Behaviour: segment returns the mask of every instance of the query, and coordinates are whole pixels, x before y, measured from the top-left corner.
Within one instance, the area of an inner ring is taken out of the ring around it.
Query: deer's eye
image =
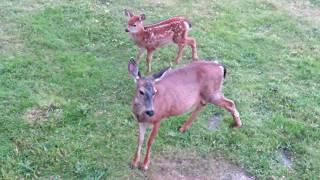
[[[131,26],[136,27],[135,23],[134,25]]]
[[[144,95],[144,92],[140,90],[140,92],[139,90],[140,95]]]

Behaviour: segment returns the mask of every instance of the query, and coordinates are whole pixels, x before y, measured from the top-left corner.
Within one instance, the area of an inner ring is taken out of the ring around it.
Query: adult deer
[[[139,124],[139,132],[137,149],[131,164],[132,167],[137,167],[140,160],[140,154],[144,139],[145,132],[148,125],[153,125],[152,130],[147,143],[147,149],[144,162],[138,167],[143,170],[147,170],[150,162],[150,154],[151,146],[160,126],[161,119],[182,114],[188,111],[194,107],[190,117],[186,120],[179,130],[181,132],[185,132],[199,112],[207,103],[214,104],[227,110],[232,114],[236,127],[240,127],[241,125],[239,114],[233,101],[225,98],[222,92],[222,86],[224,78],[226,74],[226,69],[219,63],[211,61],[195,61],[183,67],[173,70],[168,68],[147,77],[142,77],[134,60],[130,58],[128,65],[128,71],[133,76],[136,83],[136,87],[135,94],[132,105],[132,110]]]
[[[176,64],[178,64],[182,56],[185,45],[191,46],[192,50],[192,56],[193,60],[198,59],[197,51],[196,46],[196,41],[194,38],[188,37],[188,32],[191,27],[191,23],[184,17],[173,17],[155,24],[144,26],[143,21],[145,20],[146,16],[143,14],[136,16],[130,10],[125,10],[125,15],[129,17],[127,25],[126,32],[128,32],[139,49],[136,59],[137,63],[139,63],[141,57],[147,49],[147,56],[146,60],[147,66],[147,72],[151,73],[151,64],[153,53],[155,49],[160,47],[169,43],[174,43],[178,45],[178,51],[177,56],[175,60]]]

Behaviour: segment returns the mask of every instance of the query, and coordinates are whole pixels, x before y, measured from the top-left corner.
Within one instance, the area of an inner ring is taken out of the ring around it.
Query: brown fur
[[[163,73],[161,77],[154,78],[148,77],[145,78],[134,75],[137,80],[136,93],[132,105],[132,110],[138,120],[140,129],[139,134],[137,151],[131,165],[136,168],[140,159],[140,152],[143,140],[145,129],[142,128],[149,124],[154,125],[147,144],[147,152],[143,164],[139,167],[142,169],[147,169],[150,161],[150,151],[153,140],[157,133],[161,120],[168,117],[180,115],[194,109],[189,118],[181,127],[178,131],[185,132],[191,124],[194,119],[201,110],[207,103],[214,104],[229,111],[233,117],[236,127],[240,127],[241,125],[240,117],[233,101],[225,98],[222,92],[222,85],[223,83],[225,70],[221,64],[210,61],[194,61],[194,62],[183,67],[173,70],[169,70]],[[147,94],[146,89],[154,89],[155,94],[152,96],[151,105],[145,106],[146,102],[145,93],[144,95],[138,94],[142,91]],[[150,116],[145,113],[150,110],[155,113],[151,116]],[[153,88],[150,88],[150,83],[152,83]]]
[[[151,63],[154,50],[169,43],[173,43],[177,44],[179,49],[177,55],[175,62],[178,64],[182,56],[185,45],[189,45],[192,49],[192,54],[193,60],[199,59],[198,58],[196,46],[196,42],[194,38],[188,37],[188,31],[191,26],[190,22],[184,17],[179,16],[170,18],[166,20],[162,21],[158,23],[145,26],[143,24],[143,20],[145,19],[145,15],[136,16],[131,12],[125,9],[125,14],[129,17],[128,24],[126,30],[128,32],[135,43],[139,47],[139,51],[136,58],[137,64],[146,49],[147,51],[147,56],[146,60],[148,69],[147,72],[151,72]]]

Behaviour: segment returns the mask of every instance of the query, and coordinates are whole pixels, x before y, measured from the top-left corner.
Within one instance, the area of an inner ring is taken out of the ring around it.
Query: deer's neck
[[[140,30],[134,33],[131,33],[131,35],[134,41],[139,42],[143,41],[145,37],[146,31],[144,29],[140,29]]]

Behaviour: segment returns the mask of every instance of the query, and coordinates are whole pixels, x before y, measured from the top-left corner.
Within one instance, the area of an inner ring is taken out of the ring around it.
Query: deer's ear
[[[134,59],[132,58],[131,57],[128,63],[128,71],[134,78],[136,80],[140,78],[141,78],[141,76],[137,65]]]
[[[145,14],[141,14],[139,20],[142,21],[146,19],[146,18]]]
[[[159,72],[152,75],[153,81],[156,82],[160,81],[162,79],[164,79],[162,78],[166,76],[165,75],[171,68],[172,67],[168,67],[164,69]]]
[[[133,16],[133,14],[130,10],[124,9],[124,12],[126,16],[131,17]]]

